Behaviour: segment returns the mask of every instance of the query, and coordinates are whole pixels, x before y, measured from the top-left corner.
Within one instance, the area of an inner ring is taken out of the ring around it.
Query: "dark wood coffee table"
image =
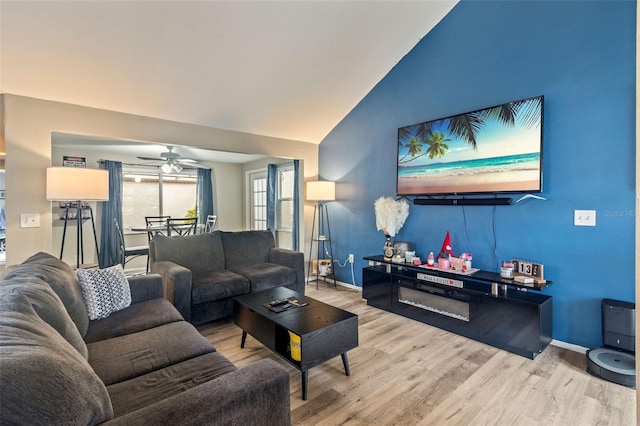
[[[241,348],[245,344],[247,333],[302,372],[302,399],[307,400],[307,386],[309,369],[341,354],[346,376],[350,375],[347,355],[347,351],[358,346],[357,315],[351,313],[297,293],[284,287],[279,287],[237,297],[234,300],[234,323],[243,330]],[[273,312],[263,305],[277,299],[283,299],[295,296],[301,304],[308,303],[308,305],[294,308],[280,313]],[[290,349],[290,331],[300,336],[301,357],[300,362],[292,359]]]

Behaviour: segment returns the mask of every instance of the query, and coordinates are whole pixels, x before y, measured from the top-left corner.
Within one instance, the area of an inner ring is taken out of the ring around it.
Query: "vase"
[[[384,247],[383,246],[383,251],[385,260],[390,260],[393,258],[394,254],[394,249],[391,243],[391,239],[390,235],[385,235],[386,239]]]

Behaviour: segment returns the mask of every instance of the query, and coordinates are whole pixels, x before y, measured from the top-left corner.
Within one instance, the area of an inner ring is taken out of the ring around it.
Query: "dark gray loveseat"
[[[233,315],[233,297],[252,292],[282,286],[289,288],[301,294],[305,292],[304,261],[303,253],[275,247],[275,241],[271,231],[246,231],[234,232],[216,231],[192,236],[175,236],[169,237],[158,235],[151,241],[149,253],[151,272],[159,274],[163,277],[167,298],[172,301],[184,318],[194,324],[199,324]]]
[[[153,275],[128,279],[132,302],[130,306],[112,313],[104,319],[90,321],[76,275],[68,265],[45,253],[38,253],[19,266],[10,267],[0,278],[0,424],[51,425],[90,425],[102,423],[129,425],[197,425],[214,424],[237,425],[290,425],[289,377],[287,371],[272,360],[266,358],[239,370],[224,357],[190,324],[183,319],[175,308],[164,298],[161,277]]]

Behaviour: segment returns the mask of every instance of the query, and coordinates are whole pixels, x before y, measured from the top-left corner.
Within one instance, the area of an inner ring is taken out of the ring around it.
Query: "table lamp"
[[[68,167],[49,167],[46,171],[46,198],[50,201],[72,201],[76,203],[77,239],[77,252],[76,265],[78,269],[84,261],[83,233],[82,228],[83,212],[82,201],[109,201],[109,174],[107,170],[86,168]],[[73,207],[71,203],[67,203],[64,219],[65,220],[60,254],[60,260],[63,255],[69,212]],[[99,251],[92,207],[88,206],[93,232],[96,252],[99,256]]]

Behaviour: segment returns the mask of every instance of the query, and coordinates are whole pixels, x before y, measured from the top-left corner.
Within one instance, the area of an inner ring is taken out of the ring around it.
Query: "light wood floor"
[[[357,292],[307,286],[307,295],[359,315],[359,346],[348,353],[351,377],[345,376],[340,356],[310,370],[307,402],[301,400],[300,372],[248,336],[245,349],[240,349],[241,330],[229,321],[214,322],[200,327],[201,333],[209,339],[219,351],[240,368],[262,358],[274,358],[289,371],[291,379],[291,416],[293,425],[582,425],[636,425],[635,391],[587,374],[584,354],[550,346],[533,361],[415,321],[368,306]]]

